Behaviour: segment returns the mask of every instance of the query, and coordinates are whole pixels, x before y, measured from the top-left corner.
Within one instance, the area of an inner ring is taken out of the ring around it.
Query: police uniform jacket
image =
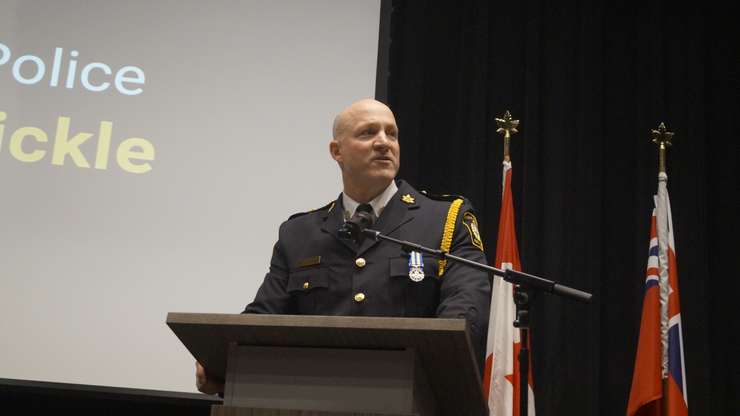
[[[422,255],[424,279],[417,282],[409,278],[409,255],[394,243],[366,239],[359,244],[339,238],[337,232],[345,220],[341,194],[337,200],[320,209],[307,213],[294,215],[280,226],[278,240],[274,247],[270,268],[253,302],[246,307],[244,313],[463,318],[467,320],[480,354],[487,328],[491,287],[486,273],[462,264],[440,261],[430,255]],[[486,262],[472,206],[462,197],[433,198],[419,192],[403,181],[397,181],[398,190],[382,211],[373,228],[388,236],[447,251],[452,254],[480,262]]]

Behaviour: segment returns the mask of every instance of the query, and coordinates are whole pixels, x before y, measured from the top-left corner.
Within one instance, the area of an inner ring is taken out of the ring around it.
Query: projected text
[[[3,66],[8,65],[13,79],[20,84],[29,85],[37,84],[48,78],[49,87],[58,87],[61,82],[68,89],[74,89],[77,79],[84,89],[93,92],[101,92],[109,89],[113,85],[115,90],[126,96],[132,96],[142,94],[145,82],[145,73],[141,68],[129,65],[118,68],[113,76],[113,69],[107,64],[100,62],[92,62],[84,64],[78,64],[79,52],[72,49],[67,56],[62,48],[55,47],[50,67],[43,58],[35,55],[27,54],[14,58],[12,50],[6,44],[0,43],[0,70]],[[66,65],[66,70],[61,69]],[[81,70],[77,72],[80,65]]]
[[[102,170],[108,169],[111,146],[113,123],[109,121],[101,121],[98,130],[96,140],[90,141],[93,137],[93,133],[83,132],[71,133],[72,119],[62,116],[57,118],[56,129],[52,137],[39,127],[27,126],[16,128],[9,136],[7,148],[10,155],[20,162],[32,163],[48,159],[51,164],[61,166],[69,163],[81,168],[91,168],[90,161],[94,161],[94,168]],[[148,172],[152,169],[149,161],[153,161],[155,157],[155,151],[153,145],[145,138],[131,137],[119,142],[115,151],[115,159],[118,166],[126,172],[139,174]],[[7,121],[7,113],[0,111],[0,153],[2,153]]]

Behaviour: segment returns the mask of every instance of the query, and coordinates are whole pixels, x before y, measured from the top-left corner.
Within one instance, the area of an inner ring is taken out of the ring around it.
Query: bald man
[[[461,264],[447,263],[419,252],[405,253],[398,245],[365,239],[358,244],[339,237],[337,231],[361,204],[376,218],[373,228],[386,235],[443,250],[474,261],[485,262],[483,247],[472,206],[462,197],[433,197],[417,191],[406,182],[394,179],[399,169],[400,151],[398,129],[393,112],[384,103],[365,98],[350,105],[335,118],[329,149],[331,157],[339,164],[344,188],[338,199],[317,210],[292,216],[280,226],[278,240],[274,247],[270,268],[253,302],[246,306],[246,313],[460,318],[468,320],[481,363],[489,314],[490,286],[486,273]],[[196,363],[196,385],[204,393],[223,392],[223,383],[207,378],[204,368]]]

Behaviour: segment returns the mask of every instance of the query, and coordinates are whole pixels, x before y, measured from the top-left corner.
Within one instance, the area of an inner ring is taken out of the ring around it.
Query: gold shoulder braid
[[[463,199],[455,199],[450,206],[444,227],[442,241],[441,239],[440,251],[448,252],[451,246],[455,228],[458,211],[463,202]],[[438,262],[439,264],[438,277],[442,277],[444,273],[447,261],[442,259]]]

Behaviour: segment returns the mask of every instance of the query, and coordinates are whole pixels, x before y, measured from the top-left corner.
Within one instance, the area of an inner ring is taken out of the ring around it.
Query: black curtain
[[[624,415],[632,376],[642,304],[651,211],[657,186],[657,149],[649,134],[663,121],[675,135],[666,166],[676,239],[690,414],[738,414],[739,394],[737,277],[738,233],[737,207],[739,122],[740,30],[728,11],[661,1],[504,2],[483,0],[454,2],[385,2],[386,10],[391,4],[387,78],[387,101],[396,114],[401,140],[401,176],[419,188],[441,193],[458,193],[470,198],[477,207],[490,261],[494,257],[500,204],[503,144],[494,119],[508,110],[522,123],[511,144],[517,232],[524,270],[595,294],[589,306],[548,295],[538,295],[532,306],[533,363],[537,415]]]

